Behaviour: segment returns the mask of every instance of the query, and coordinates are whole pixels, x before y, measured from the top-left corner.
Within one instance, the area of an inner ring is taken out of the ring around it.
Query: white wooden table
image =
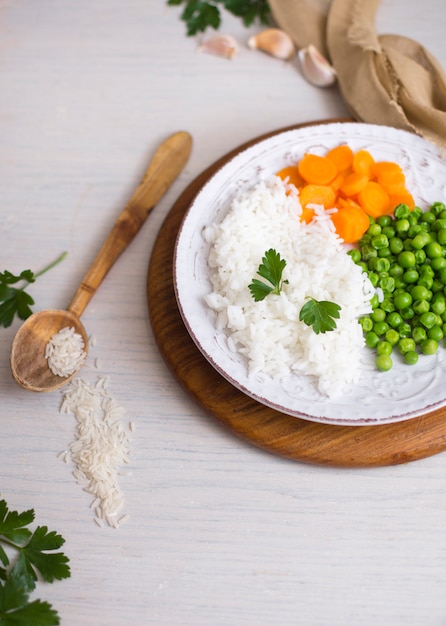
[[[351,470],[315,467],[279,458],[239,440],[203,412],[182,390],[163,363],[150,330],[146,298],[146,276],[151,249],[163,220],[177,197],[204,168],[246,140],[288,125],[349,114],[335,89],[320,90],[306,83],[296,67],[244,48],[233,61],[197,53],[197,39],[187,37],[179,12],[159,0],[0,0],[0,271],[38,270],[66,249],[68,258],[29,288],[38,308],[64,308],[159,142],[175,130],[188,130],[195,139],[192,157],[181,175],[159,204],[141,233],[114,267],[82,318],[96,342],[81,376],[94,382],[98,376],[109,376],[109,389],[135,423],[130,471],[121,481],[129,519],[117,529],[94,525],[89,497],[75,481],[71,466],[57,457],[73,440],[74,418],[59,414],[60,393],[35,394],[22,390],[11,380],[8,356],[11,340],[20,322],[0,331],[0,493],[11,508],[36,510],[36,522],[62,533],[72,569],[72,578],[51,585],[39,584],[34,596],[53,603],[64,625],[249,626],[442,625],[446,624],[446,456],[442,454],[406,465],[370,470]],[[378,29],[417,38],[446,66],[445,9],[443,0],[409,3],[403,0],[385,0],[379,10]],[[251,32],[229,16],[221,27],[244,43]]]

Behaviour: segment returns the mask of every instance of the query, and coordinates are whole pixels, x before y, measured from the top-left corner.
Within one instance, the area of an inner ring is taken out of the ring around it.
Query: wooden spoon
[[[82,281],[66,310],[50,310],[38,312],[30,316],[19,329],[13,340],[10,356],[10,364],[13,377],[17,383],[26,389],[41,392],[55,390],[71,380],[77,372],[65,378],[53,374],[49,368],[45,356],[45,347],[52,336],[63,328],[74,327],[74,331],[82,336],[85,344],[84,350],[88,353],[88,336],[79,318],[115,261],[135,237],[153,208],[182,170],[190,155],[192,144],[192,138],[187,132],[181,131],[172,135],[159,146],[152,159],[142,181],[123,210]]]

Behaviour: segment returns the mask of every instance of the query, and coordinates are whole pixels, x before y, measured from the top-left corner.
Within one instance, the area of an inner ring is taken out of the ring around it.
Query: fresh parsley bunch
[[[24,290],[28,285],[34,282],[37,278],[63,260],[68,253],[64,252],[54,261],[39,272],[35,274],[29,269],[22,271],[18,276],[7,270],[0,272],[0,326],[8,327],[12,324],[13,320],[16,315],[22,320],[27,319],[32,313],[31,307],[34,303],[33,298]],[[21,286],[14,286],[21,282],[25,283]]]
[[[33,509],[20,513],[8,509],[6,501],[1,499],[0,504],[0,626],[7,626],[54,626],[60,624],[59,616],[49,603],[38,600],[30,601],[29,595],[35,589],[38,576],[46,582],[50,583],[70,577],[69,559],[61,552],[55,552],[66,542],[60,535],[44,526],[39,526],[33,531],[27,527],[34,521],[35,514]],[[7,553],[14,551],[17,555],[13,562]]]
[[[196,35],[199,32],[204,32],[209,26],[217,31],[221,23],[221,12],[219,6],[220,5],[230,13],[242,19],[244,25],[248,27],[254,23],[257,19],[263,24],[267,24],[270,13],[270,8],[267,0],[211,0],[207,1],[201,0],[167,0],[167,4],[173,6],[185,5],[184,9],[181,15],[181,19],[186,23],[188,36]]]

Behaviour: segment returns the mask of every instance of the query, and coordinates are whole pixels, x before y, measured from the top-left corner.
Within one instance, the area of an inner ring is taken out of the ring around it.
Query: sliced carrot
[[[336,199],[336,195],[333,189],[328,185],[324,185],[308,184],[301,188],[299,197],[302,207],[306,207],[311,204],[322,205],[327,209],[333,207]]]
[[[390,204],[390,199],[389,195],[381,185],[375,181],[369,181],[359,193],[357,197],[360,205],[367,215],[375,218],[387,214],[391,212],[393,208]]]
[[[375,175],[376,181],[383,186],[390,195],[401,193],[406,191],[406,182],[403,170],[399,166],[395,167],[381,168]]]
[[[357,172],[353,172],[345,177],[344,181],[340,188],[340,191],[347,196],[355,196],[364,188],[367,183],[369,179],[367,175],[362,173]]]
[[[351,168],[353,160],[353,151],[348,145],[342,144],[330,150],[326,155],[327,158],[333,162],[338,172],[341,173]]]
[[[338,173],[336,168],[332,161],[326,157],[321,156],[314,154],[308,153],[298,162],[298,169],[300,174],[305,181],[310,184],[323,185],[329,185],[334,179]]]
[[[302,212],[300,218],[300,220],[305,222],[307,224],[311,222],[314,216],[314,210],[306,207],[302,207]]]
[[[331,215],[331,219],[335,227],[336,233],[343,239],[345,243],[353,243],[359,240],[369,227],[370,225],[370,220],[367,214],[359,207],[352,206],[348,206]]]
[[[336,192],[338,191],[343,183],[345,178],[344,174],[338,174],[332,182],[330,183],[330,187]]]
[[[415,206],[415,201],[411,193],[407,191],[404,192],[390,195],[390,206],[393,213],[394,208],[400,204],[406,204],[412,210]]]
[[[304,181],[301,176],[297,165],[295,165],[286,167],[279,171],[276,175],[282,179],[282,180],[286,180],[288,177],[288,182],[294,185],[298,188],[304,184]]]
[[[342,208],[354,207],[362,210],[360,205],[354,200],[350,197],[345,197],[339,196],[337,199],[336,204],[337,208],[341,209]]]
[[[353,158],[352,167],[353,171],[366,175],[370,178],[371,176],[371,169],[375,162],[374,158],[368,150],[362,149],[355,152]]]
[[[381,178],[385,179],[386,176],[392,176],[396,173],[400,173],[403,171],[400,165],[394,162],[390,161],[379,161],[374,163],[371,172],[372,176],[376,178]]]

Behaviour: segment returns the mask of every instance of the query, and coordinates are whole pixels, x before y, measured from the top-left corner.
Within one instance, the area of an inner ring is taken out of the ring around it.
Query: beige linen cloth
[[[422,46],[414,40],[398,35],[376,35],[375,18],[381,0],[269,0],[273,16],[278,26],[290,34],[298,48],[304,48],[313,43],[336,69],[339,90],[348,108],[356,119],[364,122],[391,126],[411,131],[441,146],[446,147],[446,75],[438,61]]]

